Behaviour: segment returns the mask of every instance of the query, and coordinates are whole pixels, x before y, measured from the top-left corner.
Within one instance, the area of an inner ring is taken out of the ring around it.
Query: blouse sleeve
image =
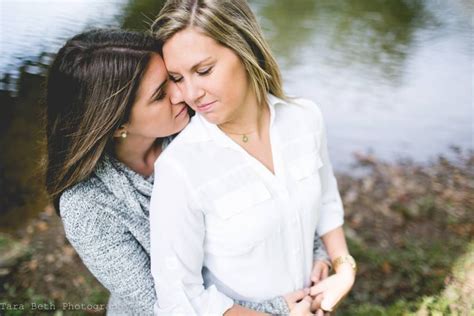
[[[151,271],[155,281],[158,299],[154,307],[155,314],[160,315],[222,315],[234,305],[233,300],[217,290],[215,285],[205,288],[201,271],[203,266],[204,252],[203,247],[205,232],[204,215],[196,203],[190,186],[180,168],[170,161],[163,158],[157,161],[155,165],[155,181],[152,194],[150,209],[151,263]]]
[[[328,232],[343,225],[344,219],[344,213],[343,206],[339,192],[336,179],[334,175],[328,152],[327,137],[325,125],[322,115],[318,107],[314,104],[313,108],[318,112],[320,131],[320,156],[322,160],[323,166],[320,170],[322,201],[320,214],[320,218],[317,229],[318,236],[322,236]]]

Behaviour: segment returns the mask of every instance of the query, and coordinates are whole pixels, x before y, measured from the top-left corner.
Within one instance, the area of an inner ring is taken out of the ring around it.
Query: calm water
[[[336,170],[350,171],[354,152],[373,152],[376,156],[389,161],[404,157],[425,163],[439,154],[447,154],[450,144],[466,149],[473,149],[473,32],[472,17],[474,6],[472,0],[291,0],[256,0],[251,2],[281,66],[288,94],[308,97],[318,102],[324,113],[328,130],[331,156]],[[156,15],[164,1],[153,0],[62,0],[0,0],[0,149],[0,231],[17,227],[25,219],[43,208],[45,200],[41,190],[42,181],[38,167],[43,152],[41,122],[44,73],[53,55],[67,38],[85,29],[93,27],[124,27],[134,29],[145,29],[148,21]]]

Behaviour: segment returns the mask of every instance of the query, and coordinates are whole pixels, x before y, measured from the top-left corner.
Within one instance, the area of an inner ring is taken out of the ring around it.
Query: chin
[[[186,124],[184,124],[177,130],[176,131],[174,134],[181,132],[188,124],[190,120],[190,117],[188,117],[186,121]]]
[[[223,122],[223,121],[222,117],[217,115],[213,113],[208,113],[210,114],[200,114],[210,123],[216,125],[222,124]]]

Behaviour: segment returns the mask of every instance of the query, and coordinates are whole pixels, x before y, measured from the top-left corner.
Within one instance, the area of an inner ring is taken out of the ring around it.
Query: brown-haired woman
[[[151,36],[140,33],[115,30],[94,30],[74,36],[60,49],[50,69],[47,90],[47,160],[46,181],[47,189],[62,219],[67,237],[88,268],[111,293],[107,314],[134,315],[152,315],[156,296],[150,266],[149,202],[153,183],[154,163],[168,142],[171,136],[181,131],[189,122],[188,109],[174,83],[169,82],[167,72],[160,55],[161,43]],[[286,308],[286,304],[298,299],[302,295],[295,293],[284,299],[280,297],[260,303],[238,302],[243,306],[270,313],[279,313]],[[319,256],[324,259],[325,251]]]

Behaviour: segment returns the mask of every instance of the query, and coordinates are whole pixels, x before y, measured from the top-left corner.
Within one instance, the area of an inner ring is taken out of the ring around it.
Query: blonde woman
[[[239,300],[259,302],[278,295],[311,287],[309,295],[297,304],[290,304],[290,313],[296,315],[310,314],[320,308],[329,311],[349,292],[355,279],[355,263],[348,250],[343,231],[343,208],[328,154],[324,122],[319,108],[309,100],[286,98],[283,92],[279,70],[253,14],[244,0],[168,0],[154,24],[156,36],[164,41],[163,56],[171,80],[177,84],[186,103],[198,113],[155,163],[156,176],[150,205],[151,266],[158,297],[154,312],[159,315],[240,315],[243,309],[233,302]],[[320,235],[333,262],[335,274],[320,282],[312,282],[313,256],[313,242],[315,231]]]
[[[110,292],[107,315],[152,315],[156,297],[154,284],[150,269],[149,203],[152,189],[155,160],[163,151],[171,136],[181,131],[189,122],[188,108],[175,84],[170,82],[160,52],[162,43],[150,35],[120,30],[92,30],[75,36],[64,44],[56,56],[48,74],[47,101],[47,141],[48,151],[46,177],[47,189],[62,219],[67,237],[87,267]],[[285,302],[280,296],[264,302],[237,302],[243,306],[271,313],[281,311]],[[287,297],[291,303],[302,297],[301,290]],[[315,246],[317,258],[324,259],[325,251]],[[320,274],[328,270],[323,262],[319,262]]]

